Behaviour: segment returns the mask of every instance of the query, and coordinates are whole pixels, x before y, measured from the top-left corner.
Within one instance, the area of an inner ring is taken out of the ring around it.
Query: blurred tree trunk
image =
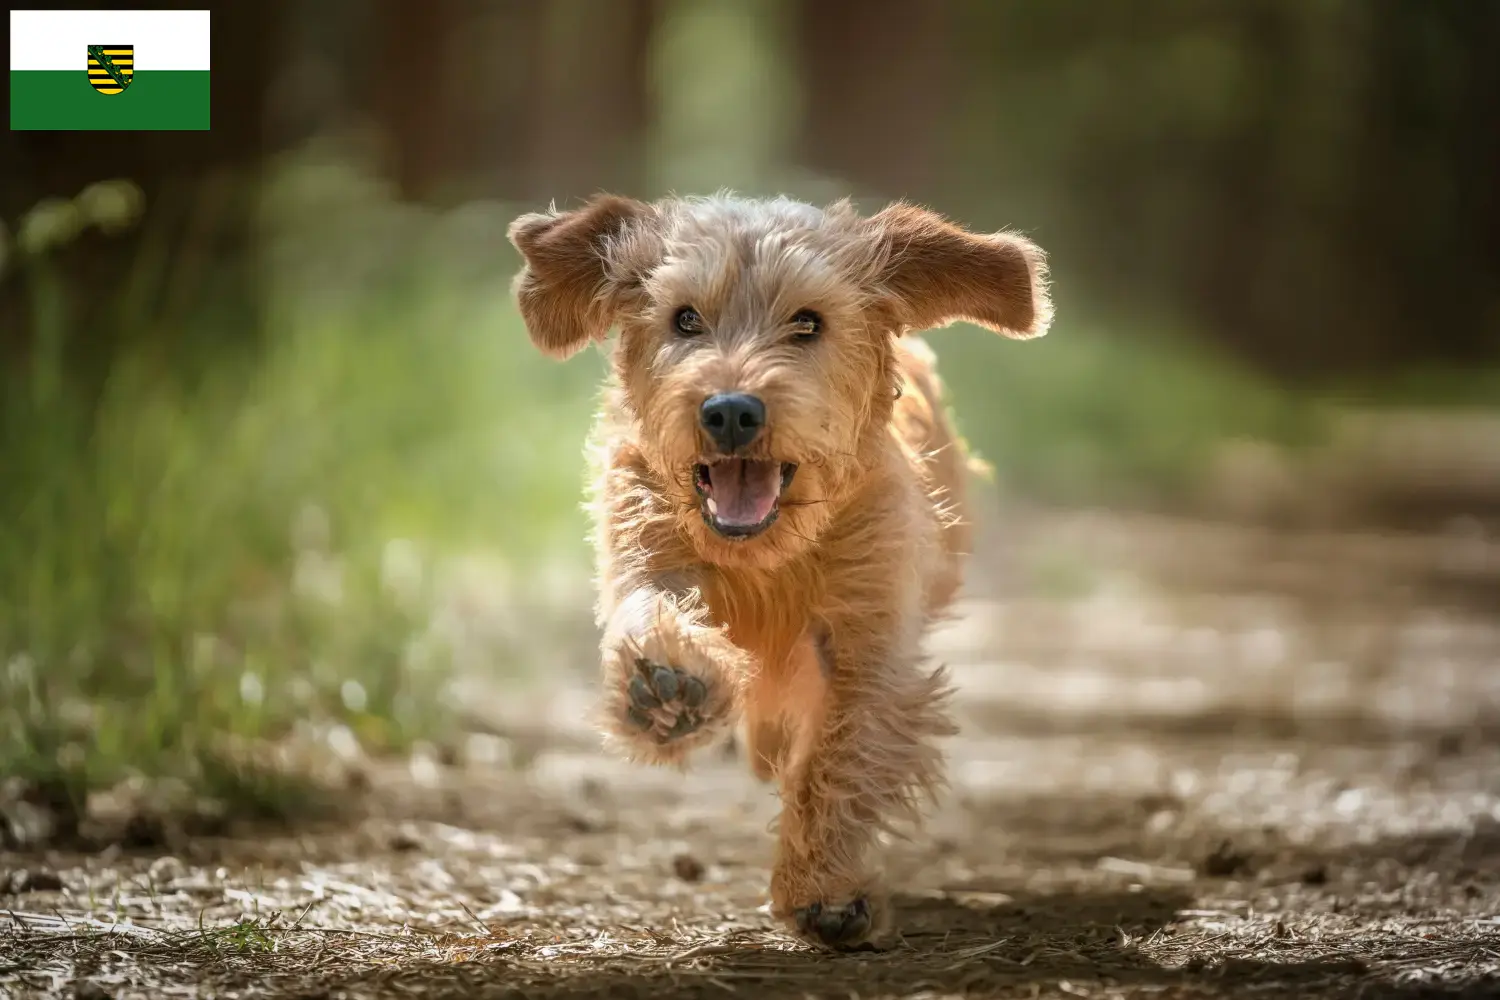
[[[1500,5],[1452,0],[1325,0],[1317,4],[1253,0],[1227,6],[1176,0],[1127,5],[1055,0],[1044,4],[967,6],[960,31],[964,149],[948,168],[976,211],[1003,204],[1005,222],[1032,215],[1052,230],[1059,278],[1082,290],[1099,313],[1174,322],[1264,370],[1291,378],[1342,378],[1426,362],[1461,363],[1500,354],[1500,59]]]
[[[1307,352],[1301,348],[1305,332],[1289,313],[1287,288],[1266,281],[1278,244],[1292,234],[1276,226],[1277,176],[1274,167],[1288,109],[1296,99],[1297,79],[1292,75],[1295,38],[1288,37],[1285,10],[1263,4],[1248,4],[1232,8],[1222,29],[1231,32],[1252,68],[1250,92],[1243,95],[1238,126],[1210,145],[1204,176],[1215,190],[1199,217],[1196,237],[1180,248],[1180,265],[1188,276],[1197,309],[1210,329],[1220,331],[1236,352],[1260,360],[1296,365]]]
[[[1421,362],[1463,363],[1495,355],[1500,341],[1494,328],[1497,212],[1496,118],[1500,84],[1493,55],[1499,36],[1496,5],[1396,0],[1376,6],[1346,0],[1317,7],[1259,3],[1233,8],[1235,37],[1257,72],[1239,128],[1214,144],[1206,173],[1216,190],[1181,263],[1203,327],[1236,353],[1270,372],[1297,379],[1386,371]],[[1322,41],[1352,51],[1336,81],[1311,70],[1328,56]],[[1339,93],[1309,117],[1307,106],[1325,99],[1330,81]]]
[[[1500,58],[1500,4],[1474,4],[1463,8],[1463,16],[1472,22],[1463,26],[1463,36],[1469,40],[1468,56],[1474,68],[1468,83],[1465,105],[1467,114],[1461,130],[1456,156],[1467,166],[1461,211],[1471,222],[1471,249],[1476,269],[1473,279],[1480,301],[1481,329],[1475,331],[1479,355],[1492,360],[1500,358],[1500,125]]]
[[[1333,372],[1348,368],[1386,370],[1428,361],[1464,363],[1500,354],[1495,312],[1497,195],[1496,133],[1500,110],[1500,78],[1493,55],[1500,40],[1500,8],[1493,4],[1429,3],[1422,0],[1393,0],[1374,9],[1367,42],[1367,72],[1355,106],[1353,138],[1344,151],[1347,198],[1336,279],[1319,291],[1345,304],[1336,331],[1304,329],[1305,336],[1324,340],[1321,350],[1310,351],[1316,370]]]
[[[1360,176],[1370,188],[1366,219],[1373,219],[1399,198],[1401,231],[1380,241],[1389,248],[1386,275],[1395,293],[1385,340],[1386,351],[1399,362],[1423,351],[1420,341],[1430,338],[1440,345],[1446,359],[1461,363],[1500,358],[1500,60],[1500,3],[1424,3],[1419,0],[1398,0],[1383,20],[1384,87],[1372,94],[1368,115],[1376,141],[1373,154],[1407,159],[1405,174],[1378,183],[1383,171],[1363,171]]]
[[[947,0],[802,0],[798,5],[795,60],[803,82],[805,104],[798,152],[809,166],[891,196],[913,195],[931,186],[945,150],[953,75],[952,10]]]
[[[650,126],[649,73],[650,47],[658,10],[655,0],[555,0],[547,6],[545,43],[533,49],[528,104],[531,114],[526,135],[531,163],[525,195],[532,200],[557,198],[559,204],[606,189],[633,194],[643,183],[644,138]],[[691,86],[685,80],[673,84]]]
[[[648,122],[647,68],[656,8],[655,0],[504,0],[498,3],[481,0],[388,0],[378,9],[375,46],[382,72],[372,78],[369,106],[386,139],[393,176],[405,198],[444,200],[483,192],[517,200],[580,197],[606,187],[628,192],[640,184],[641,141]],[[356,52],[352,71],[360,73],[362,62]]]
[[[409,198],[429,196],[454,159],[463,149],[465,137],[454,118],[453,109],[439,101],[452,74],[451,53],[454,31],[460,26],[461,0],[387,0],[378,6],[373,59],[354,53],[347,71],[367,82],[374,111],[389,147],[389,166],[400,191]]]

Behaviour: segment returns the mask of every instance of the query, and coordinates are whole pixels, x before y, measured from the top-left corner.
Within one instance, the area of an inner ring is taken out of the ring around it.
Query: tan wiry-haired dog
[[[595,499],[606,732],[634,759],[676,764],[743,718],[756,774],[778,780],[783,807],[771,890],[773,913],[816,942],[842,947],[858,943],[883,927],[884,904],[873,855],[878,833],[913,819],[943,781],[938,738],[950,733],[945,672],[924,665],[920,640],[957,590],[969,535],[960,510],[967,460],[942,407],[931,351],[906,333],[966,320],[1019,339],[1044,334],[1050,318],[1041,251],[1016,235],[972,235],[924,209],[900,203],[863,218],[846,201],[821,209],[789,200],[669,199],[653,204],[601,195],[575,211],[525,214],[509,230],[526,263],[515,288],[530,338],[543,352],[565,359],[617,326],[621,334],[596,434]]]

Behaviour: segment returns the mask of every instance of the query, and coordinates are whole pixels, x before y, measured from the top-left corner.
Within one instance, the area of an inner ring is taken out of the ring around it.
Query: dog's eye
[[[702,318],[693,307],[682,307],[675,313],[673,322],[674,328],[680,335],[690,337],[703,332],[704,328]]]
[[[800,341],[811,341],[817,339],[822,332],[823,322],[819,314],[810,310],[801,310],[792,317],[791,324],[794,338]]]

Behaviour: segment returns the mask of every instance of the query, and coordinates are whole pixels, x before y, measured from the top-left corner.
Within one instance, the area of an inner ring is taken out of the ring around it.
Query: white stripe
[[[164,70],[209,70],[210,58],[210,14],[209,10],[187,11],[144,10],[130,11],[93,11],[11,10],[10,15],[10,70],[86,70],[88,44],[134,45],[135,71]]]

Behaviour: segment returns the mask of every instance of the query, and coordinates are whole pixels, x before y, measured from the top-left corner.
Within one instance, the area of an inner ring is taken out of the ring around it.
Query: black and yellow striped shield
[[[88,45],[88,79],[93,88],[101,94],[111,95],[118,94],[130,86],[133,76],[133,45]]]

